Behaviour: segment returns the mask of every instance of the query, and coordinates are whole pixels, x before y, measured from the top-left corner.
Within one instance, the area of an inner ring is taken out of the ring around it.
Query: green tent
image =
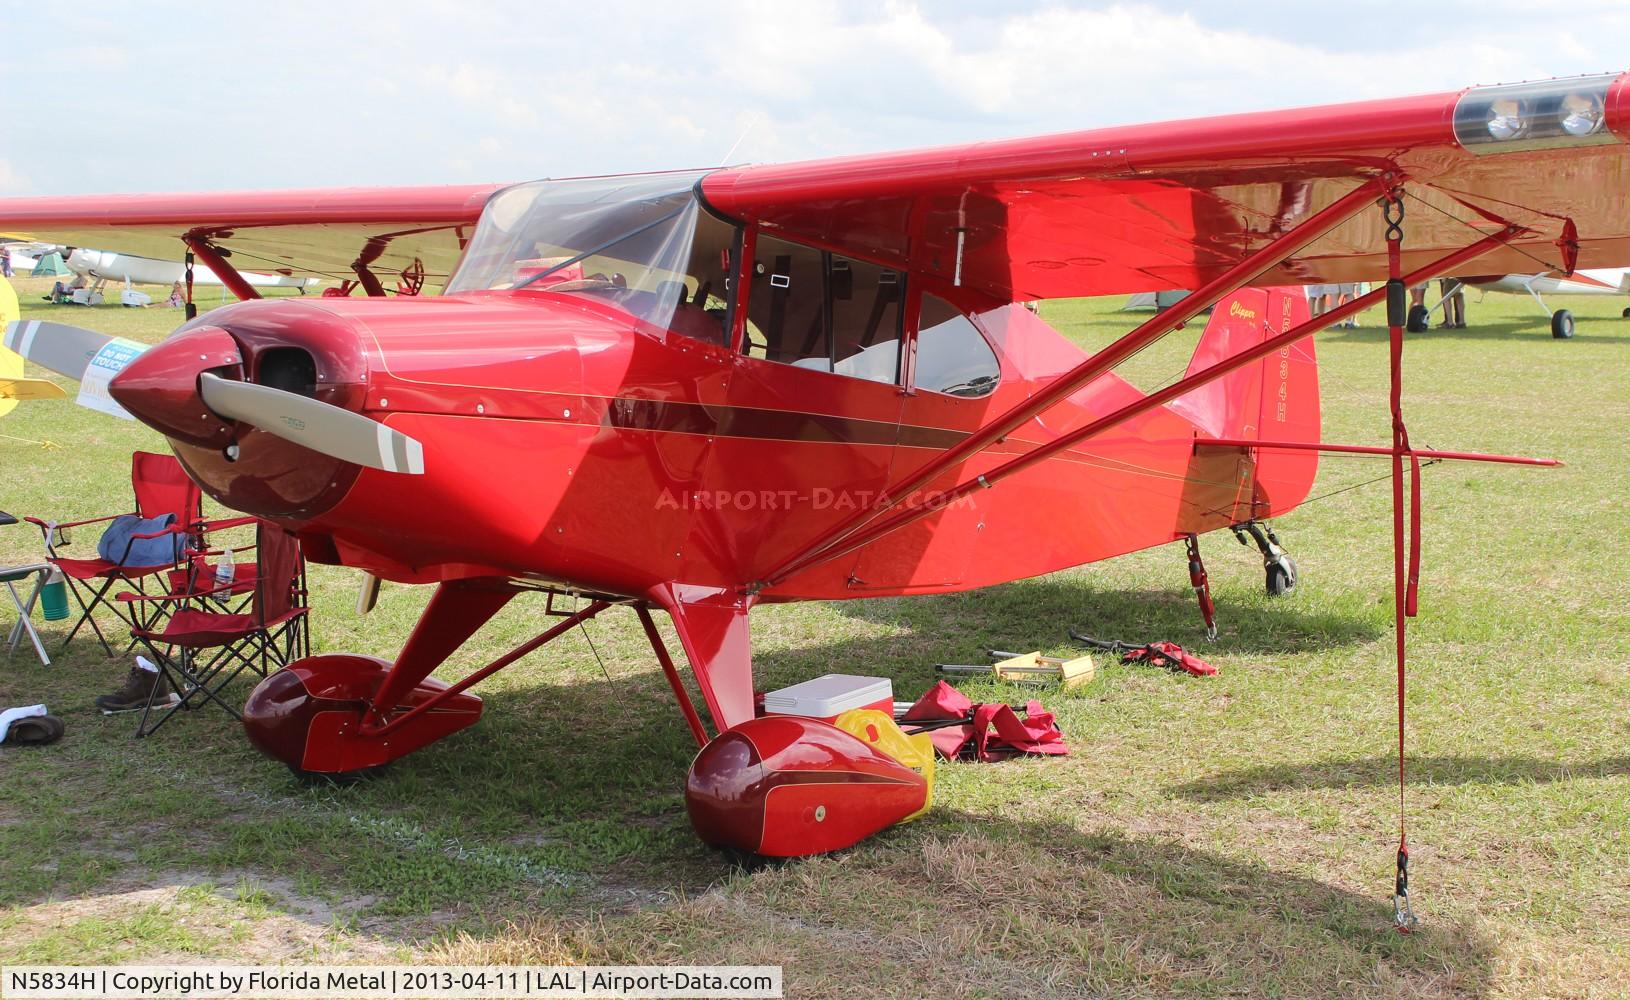
[[[31,274],[32,277],[58,276],[66,275],[70,273],[64,262],[61,253],[53,252],[39,257]]]

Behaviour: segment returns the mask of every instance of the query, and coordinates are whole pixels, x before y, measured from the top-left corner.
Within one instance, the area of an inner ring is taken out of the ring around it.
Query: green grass
[[[308,788],[255,753],[221,712],[189,713],[144,742],[130,739],[132,720],[94,715],[91,697],[118,684],[126,667],[78,642],[46,669],[20,651],[0,666],[0,704],[46,702],[68,721],[68,737],[50,750],[0,752],[0,961],[411,955],[444,961],[735,962],[786,964],[789,996],[1630,996],[1630,630],[1623,590],[1630,549],[1622,436],[1630,418],[1630,327],[1618,298],[1578,298],[1579,336],[1557,343],[1528,300],[1472,297],[1472,329],[1413,337],[1406,355],[1406,413],[1417,445],[1559,456],[1568,466],[1546,471],[1443,464],[1427,470],[1422,616],[1411,625],[1409,816],[1421,934],[1402,938],[1387,927],[1397,814],[1387,486],[1340,491],[1277,522],[1305,580],[1291,598],[1265,598],[1260,560],[1222,534],[1205,539],[1223,634],[1206,646],[1175,546],[980,592],[941,597],[771,606],[754,613],[758,680],[767,688],[832,670],[890,675],[901,697],[928,687],[934,661],[967,661],[987,645],[1066,652],[1068,626],[1193,644],[1222,671],[1208,680],[1110,664],[1079,692],[1042,691],[1074,749],[1066,759],[941,767],[934,812],[836,856],[736,873],[693,839],[679,794],[692,746],[631,613],[612,611],[588,626],[610,679],[578,632],[483,683],[484,721],[351,789]],[[154,433],[58,402],[21,407],[0,422],[4,509],[65,519],[106,513],[127,504],[129,451],[164,447]],[[1385,335],[1374,312],[1319,341],[1327,440],[1385,443]],[[388,585],[374,615],[353,617],[354,575],[314,567],[316,648],[394,656],[428,594]],[[21,280],[25,312],[155,342],[179,319],[172,311],[50,308]],[[1136,320],[1111,301],[1045,303],[1043,316],[1085,346],[1101,344]],[[439,673],[453,678],[535,632],[539,605],[518,600]],[[1133,376],[1146,387],[1183,369],[1195,330],[1133,360]],[[1327,458],[1315,495],[1382,476],[1384,462]],[[0,556],[33,558],[38,541],[17,526],[0,532]],[[969,682],[974,700],[1020,699],[1032,690]],[[178,925],[197,907],[211,926]]]

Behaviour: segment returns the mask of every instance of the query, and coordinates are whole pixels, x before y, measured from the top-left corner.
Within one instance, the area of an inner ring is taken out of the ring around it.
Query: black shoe
[[[156,706],[167,706],[180,700],[169,688],[168,684],[161,673],[133,666],[122,687],[116,691],[96,698],[95,705],[104,715],[141,710],[147,707],[149,700]]]
[[[7,730],[4,740],[0,740],[0,744],[18,746],[42,746],[59,740],[66,729],[63,721],[55,716],[45,715],[28,717],[14,721]]]

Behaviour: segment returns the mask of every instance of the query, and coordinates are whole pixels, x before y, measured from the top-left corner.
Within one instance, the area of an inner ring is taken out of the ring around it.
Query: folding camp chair
[[[50,567],[45,563],[0,567],[0,583],[4,584],[19,617],[8,636],[8,653],[14,652],[23,634],[27,634],[42,664],[49,667],[50,661],[40,637],[31,620],[32,611],[40,595]],[[18,593],[16,584],[28,581],[29,577],[35,578],[33,588],[26,602]],[[6,512],[0,510],[0,526],[16,524],[17,518]]]
[[[100,558],[75,559],[60,556],[56,550],[68,544],[67,529],[113,521],[119,514],[66,523],[51,522],[32,517],[25,519],[40,528],[44,537],[48,561],[63,574],[81,612],[62,644],[65,649],[82,627],[88,624],[110,657],[116,654],[92,613],[99,607],[107,607],[132,629],[151,624],[148,620],[127,616],[127,611],[106,600],[115,583],[126,582],[141,590],[143,579],[177,567],[178,560],[147,566],[122,565],[135,541],[170,535],[184,535],[201,529],[201,492],[174,456],[142,452],[132,454],[132,484],[137,516],[148,519],[174,514],[172,525],[161,532],[135,535],[118,561]]]
[[[201,574],[187,591],[162,595],[120,595],[128,603],[173,604],[162,628],[136,627],[131,634],[148,649],[162,674],[181,699],[170,706],[155,706],[151,698],[137,727],[137,737],[156,731],[176,710],[209,700],[240,720],[239,710],[222,698],[221,691],[246,669],[264,678],[272,665],[280,667],[309,653],[304,562],[296,537],[275,525],[262,521],[257,528],[252,599],[247,614],[209,608],[206,602],[230,593],[241,584],[236,580],[220,587],[209,587]],[[154,684],[155,693],[164,689],[164,685]]]

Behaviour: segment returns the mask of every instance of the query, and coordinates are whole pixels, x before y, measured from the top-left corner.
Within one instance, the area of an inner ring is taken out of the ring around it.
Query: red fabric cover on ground
[[[963,693],[941,679],[915,702],[905,714],[902,721],[932,721],[964,717],[972,710],[973,704]]]
[[[1001,759],[1015,752],[1055,755],[1068,754],[1068,749],[1051,713],[1045,712],[1039,700],[1032,700],[1027,703],[1026,718],[1022,719],[1006,704],[976,706],[973,725],[976,755],[982,761]]]
[[[1179,645],[1168,641],[1159,641],[1128,651],[1123,657],[1123,663],[1145,662],[1155,666],[1180,669],[1197,676],[1209,676],[1217,673],[1217,668],[1189,652]]]
[[[901,722],[924,722],[967,717],[973,709],[971,701],[958,690],[941,679],[918,699],[902,718]],[[937,729],[928,734],[937,752],[946,759],[955,759],[961,750],[973,737],[973,726],[968,724]]]
[[[974,728],[970,723],[936,730],[929,733],[930,739],[940,756],[948,760],[957,758],[963,749],[974,737]]]
[[[1021,718],[1006,704],[974,704],[962,693],[944,681],[938,681],[901,718],[904,723],[937,721],[972,717],[971,722],[929,731],[937,752],[948,759],[955,759],[972,740],[976,759],[989,762],[1022,753],[1054,755],[1068,754],[1068,749],[1051,713],[1045,711],[1038,700],[1030,700],[1026,707],[1026,718]]]

